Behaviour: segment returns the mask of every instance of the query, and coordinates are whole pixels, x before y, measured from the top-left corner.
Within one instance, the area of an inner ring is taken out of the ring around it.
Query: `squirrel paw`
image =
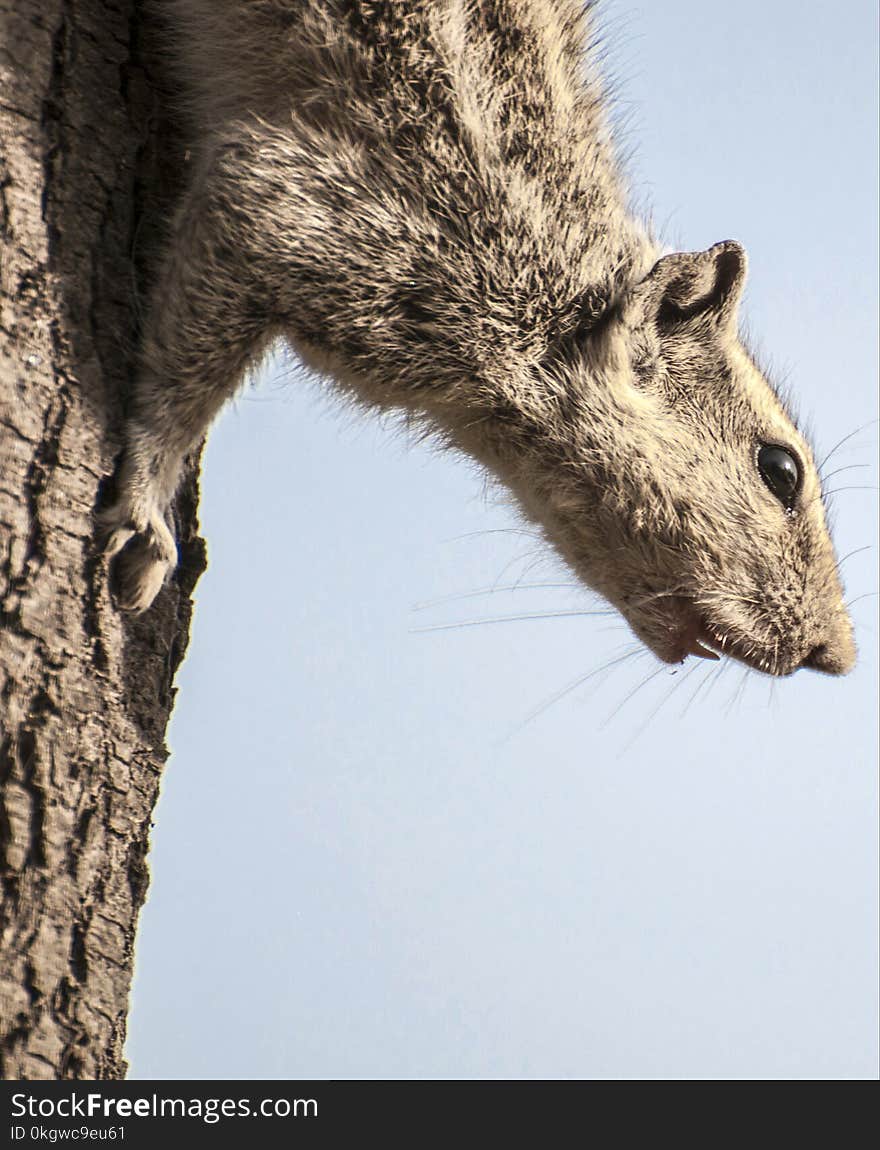
[[[163,516],[157,511],[150,512],[141,526],[122,505],[118,504],[101,514],[99,521],[99,547],[111,560],[110,577],[111,591],[120,610],[138,614],[148,609],[178,562],[177,548],[172,534]]]

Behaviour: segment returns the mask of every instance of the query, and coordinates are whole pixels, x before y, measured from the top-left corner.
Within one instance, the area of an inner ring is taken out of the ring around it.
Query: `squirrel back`
[[[265,126],[265,146],[315,176],[298,175],[294,189],[305,183],[303,211],[349,248],[350,277],[361,279],[375,313],[399,322],[402,343],[426,338],[436,372],[450,355],[452,371],[493,371],[501,345],[509,352],[539,359],[549,342],[575,326],[592,324],[633,277],[649,268],[658,251],[627,211],[597,78],[585,65],[583,46],[592,34],[590,8],[575,0],[503,0],[496,2],[373,0],[328,3],[318,0],[173,0],[177,63],[201,149],[226,148],[258,120]],[[297,197],[281,194],[273,205],[277,220],[299,229]],[[253,184],[242,186],[242,207],[259,206],[275,189],[259,186],[256,170]],[[327,331],[333,317],[323,315],[315,326]],[[309,240],[301,228],[293,243]]]

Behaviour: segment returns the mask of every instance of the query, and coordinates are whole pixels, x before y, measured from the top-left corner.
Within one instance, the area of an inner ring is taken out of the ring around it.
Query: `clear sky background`
[[[597,605],[571,582],[468,463],[413,444],[374,417],[351,413],[288,367],[245,395],[214,428],[206,454],[202,508],[211,566],[199,584],[192,644],[182,672],[152,850],[152,886],[141,924],[128,1053],[134,1078],[874,1078],[878,1072],[877,597],[877,530],[877,112],[877,14],[875,1],[612,2],[604,18],[636,203],[650,209],[666,243],[691,250],[736,237],[751,256],[745,315],[759,351],[788,382],[821,456],[850,433],[827,470],[854,465],[831,482],[838,554],[865,547],[843,565],[862,657],[853,675],[838,681],[805,671],[780,682],[694,660],[674,673],[645,656],[600,671],[630,640],[622,621],[566,614]],[[560,616],[418,633],[435,624],[557,611]],[[590,670],[596,675],[527,722],[534,710]],[[496,587],[495,593],[439,603],[435,600]]]

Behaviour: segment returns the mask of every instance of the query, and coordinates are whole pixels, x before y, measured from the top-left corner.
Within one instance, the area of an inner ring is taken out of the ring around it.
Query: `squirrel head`
[[[545,392],[556,396],[547,440],[508,478],[525,510],[583,580],[619,609],[637,636],[664,662],[721,652],[769,674],[786,675],[803,666],[840,675],[855,664],[855,648],[823,505],[821,483],[810,448],[777,395],[739,339],[737,313],[746,272],[746,257],[741,245],[728,240],[702,252],[665,255],[618,300],[598,326],[572,338],[562,355],[557,354]]]

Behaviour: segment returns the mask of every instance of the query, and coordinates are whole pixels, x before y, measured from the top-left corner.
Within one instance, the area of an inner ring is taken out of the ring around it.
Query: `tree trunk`
[[[105,562],[93,554],[93,517],[119,450],[123,402],[137,340],[137,304],[184,157],[165,115],[152,36],[139,0],[0,0],[0,662],[0,1076],[10,1079],[121,1077],[137,916],[146,893],[148,832],[165,757],[164,733],[175,694],[171,683],[188,641],[192,589],[204,565],[203,547],[195,532],[196,488],[192,474],[178,503],[181,566],[151,612],[133,622],[120,617],[110,601]]]

